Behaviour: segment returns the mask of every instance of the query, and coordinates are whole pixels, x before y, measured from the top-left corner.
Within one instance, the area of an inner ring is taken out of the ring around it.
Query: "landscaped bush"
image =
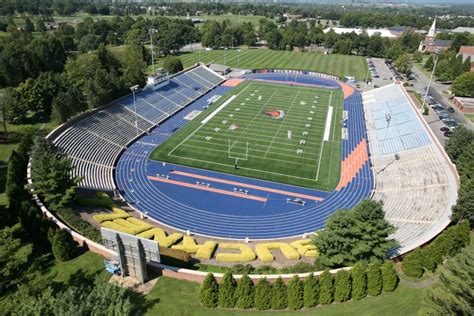
[[[304,281],[304,307],[309,308],[317,306],[319,302],[319,290],[320,292],[319,284],[319,280],[311,273]]]
[[[274,258],[270,251],[272,249],[280,249],[282,253],[287,259],[292,260],[296,260],[300,259],[300,256],[296,250],[292,247],[286,243],[278,242],[268,243],[256,244],[255,248],[258,258],[262,261],[273,261]]]
[[[288,297],[288,307],[293,310],[297,310],[302,308],[304,303],[304,290],[303,283],[296,274],[295,274],[289,282],[287,287]]]
[[[181,267],[186,268],[190,266],[191,259],[192,259],[190,255],[184,251],[175,249],[167,248],[160,248],[160,253],[161,263],[167,265],[177,267]]]
[[[211,259],[217,246],[217,243],[213,241],[207,241],[202,245],[200,245],[198,250],[196,254],[196,257],[200,259]]]
[[[402,269],[404,273],[408,276],[412,277],[417,278],[421,277],[423,274],[423,260],[424,262],[423,256],[424,254],[421,248],[418,248],[412,252],[404,257],[402,263]]]
[[[299,262],[297,264],[280,269],[281,273],[289,274],[294,273],[299,273],[312,272],[315,270],[315,266],[312,264],[311,264],[304,262]]]
[[[259,274],[275,274],[277,271],[277,269],[271,266],[265,265],[261,265],[263,266],[259,266],[256,270],[256,273]]]
[[[235,243],[236,244],[228,243],[220,243],[218,248],[225,249],[235,249],[240,251],[240,253],[219,253],[215,256],[217,261],[228,262],[246,262],[255,260],[256,257],[255,254],[249,246],[245,244]]]
[[[114,222],[109,221],[103,222],[101,225],[104,227],[114,230],[122,232],[133,235],[139,234],[152,228],[152,225],[149,224],[132,217],[131,217],[126,220],[124,219],[119,219],[112,221]]]
[[[321,275],[319,281],[320,279],[320,291],[319,300],[321,304],[328,304],[332,303],[333,299],[333,279],[332,274],[328,271],[330,270],[325,270]]]
[[[176,245],[174,245],[170,248],[175,249],[182,250],[190,254],[194,254],[198,251],[199,247],[199,246],[195,241],[193,237],[189,236],[185,236],[184,235],[182,244]]]
[[[255,270],[255,269],[252,265],[248,264],[245,265],[241,264],[237,264],[233,266],[232,267],[231,269],[234,274],[243,274],[241,275],[252,274]]]
[[[180,233],[174,233],[168,236],[164,230],[156,227],[151,229],[142,232],[142,233],[138,234],[138,237],[140,237],[149,239],[153,238],[153,240],[159,243],[160,247],[167,247],[167,248],[181,240],[184,236]],[[134,222],[135,221],[143,223],[145,222],[138,220],[134,218]],[[132,220],[130,217],[129,221]]]
[[[397,286],[398,282],[398,276],[392,263],[390,262],[385,262],[381,267],[382,280],[383,284],[383,288],[384,292],[391,292],[395,290]]]
[[[94,227],[84,220],[74,211],[71,209],[68,208],[64,209],[60,209],[56,211],[56,214],[70,227],[75,231],[89,239],[96,242],[100,243],[102,240],[102,238],[99,230]]]
[[[336,273],[335,277],[334,286],[334,300],[337,302],[344,302],[350,299],[351,293],[351,280],[350,273],[345,270],[341,270]]]
[[[303,239],[301,240],[297,240],[290,243],[291,246],[297,249],[298,253],[302,256],[317,257],[319,253],[317,250],[316,246],[313,244],[311,239]]]
[[[119,208],[113,207],[112,209],[112,213],[94,215],[93,218],[96,221],[100,223],[107,221],[112,221],[118,219],[125,219],[131,217],[131,215],[125,211]]]
[[[275,310],[279,310],[286,309],[288,306],[287,288],[281,277],[278,277],[272,285],[272,291],[271,308]]]
[[[235,308],[246,309],[254,307],[254,285],[252,281],[247,274],[244,274],[239,281],[235,293],[235,299],[236,301]]]
[[[67,261],[72,259],[76,257],[78,253],[77,244],[69,233],[62,229],[50,229],[48,233],[48,238],[51,244],[52,248],[52,252],[56,260],[61,261]]]
[[[199,300],[202,306],[209,308],[217,307],[219,287],[212,273],[209,273],[206,277],[203,282],[200,286],[199,295]]]
[[[356,300],[359,300],[366,297],[367,293],[367,279],[366,270],[365,266],[361,263],[356,263],[358,264],[354,265],[351,271],[352,287],[352,298]]]
[[[95,198],[83,198],[85,197],[76,198],[76,202],[81,206],[90,207],[99,207],[110,208],[114,206],[114,202],[113,201],[107,193],[102,192],[98,192]]]
[[[219,285],[218,306],[222,308],[233,308],[235,305],[235,297],[234,297],[237,284],[230,271],[227,271],[224,275]]]
[[[271,308],[272,291],[272,287],[270,283],[268,282],[266,278],[262,278],[257,284],[255,288],[255,299],[254,297],[255,304],[255,308],[259,309],[260,310],[266,310]]]
[[[382,287],[382,277],[379,264],[375,263],[369,265],[367,271],[367,291],[370,296],[377,296],[381,293]]]

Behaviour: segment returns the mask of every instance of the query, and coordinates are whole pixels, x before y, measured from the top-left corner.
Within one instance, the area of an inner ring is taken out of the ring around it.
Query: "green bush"
[[[288,303],[287,288],[281,277],[278,277],[274,283],[272,285],[272,293],[271,308],[275,310],[280,310],[285,309],[288,307]]]
[[[180,59],[180,58],[173,56],[169,56],[165,58],[163,67],[171,74],[174,74],[184,69],[182,62]]]
[[[231,272],[227,271],[224,275],[219,285],[218,305],[222,308],[233,308],[235,305],[235,296],[234,298],[236,287],[236,282]]]
[[[109,208],[115,205],[113,201],[108,194],[103,192],[98,192],[95,198],[90,198],[80,197],[76,198],[76,202],[81,206],[90,207],[100,207]]]
[[[271,266],[266,265],[262,265],[256,269],[256,273],[259,274],[272,274],[276,273],[277,269]]]
[[[303,283],[296,274],[292,278],[289,282],[287,287],[288,297],[288,307],[293,310],[298,310],[302,308],[304,303],[304,290]]]
[[[63,209],[56,210],[56,214],[70,227],[75,231],[87,238],[91,240],[96,242],[101,243],[102,239],[100,231],[86,221],[82,219],[78,213],[68,208]]]
[[[234,307],[242,309],[246,309],[254,307],[254,285],[252,281],[247,274],[244,274],[239,281],[235,293],[235,299],[236,303]]]
[[[206,277],[203,282],[200,286],[199,295],[199,300],[201,305],[208,308],[213,308],[217,307],[219,287],[212,273],[208,273]]]
[[[169,266],[186,268],[190,266],[192,257],[187,253],[186,252],[181,250],[168,248],[160,247],[160,253],[161,263],[165,265],[169,265]]]
[[[334,288],[334,300],[337,302],[344,302],[350,299],[351,293],[351,279],[350,274],[347,270],[341,270],[336,273],[335,277]]]
[[[315,278],[313,274],[311,273],[304,281],[304,306],[307,308],[311,308],[317,306],[319,302],[319,291],[320,291],[318,278]]]
[[[265,279],[267,278],[262,278],[257,284],[255,288],[255,296],[254,300],[255,304],[255,308],[256,308],[260,310],[267,310],[271,308],[272,292],[272,287],[270,283]]]
[[[382,287],[382,277],[379,264],[375,263],[368,265],[367,274],[367,291],[370,296],[377,296],[381,293]]]
[[[354,300],[359,300],[366,297],[367,293],[367,279],[366,270],[365,266],[361,263],[357,263],[352,269],[351,271],[352,285],[352,295],[351,295]]]
[[[416,278],[420,278],[423,274],[423,263],[424,261],[423,256],[423,252],[421,248],[418,248],[404,257],[402,263],[402,269],[404,273],[408,276]]]
[[[315,269],[314,265],[304,262],[300,262],[296,264],[291,266],[286,267],[281,269],[281,273],[288,274],[299,273],[303,273],[315,271]]]
[[[231,271],[235,274],[250,274],[254,272],[255,270],[255,269],[252,265],[248,264],[245,265],[241,264],[237,264],[233,266],[232,265]]]
[[[398,276],[396,271],[392,263],[390,262],[385,262],[381,267],[382,280],[383,284],[383,288],[384,292],[391,292],[395,290],[398,284]]]
[[[321,274],[320,281],[320,291],[319,300],[321,304],[331,304],[333,300],[333,279],[332,274],[328,271],[330,270],[326,270]]]
[[[77,244],[69,233],[62,229],[51,229],[48,233],[49,240],[52,246],[52,252],[56,260],[61,261],[67,261],[73,259],[78,253]]]

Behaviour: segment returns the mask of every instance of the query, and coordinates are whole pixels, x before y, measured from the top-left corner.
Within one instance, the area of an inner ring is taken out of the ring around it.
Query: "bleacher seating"
[[[169,84],[157,90],[144,90],[136,93],[134,105],[133,95],[120,100],[115,104],[105,109],[95,113],[74,124],[53,140],[54,144],[62,149],[70,158],[74,167],[73,175],[83,177],[79,187],[104,190],[114,190],[115,186],[113,179],[114,162],[120,153],[125,149],[127,145],[139,135],[159,124],[197,98],[205,94],[223,81],[223,78],[205,67],[200,66],[171,78]]]
[[[376,188],[373,198],[384,202],[385,217],[398,229],[391,237],[398,240],[400,247],[397,252],[402,253],[411,250],[430,239],[442,230],[449,222],[450,209],[456,198],[456,187],[455,176],[449,166],[445,156],[432,138],[405,94],[401,86],[394,84],[363,93],[365,113],[371,158],[376,179]],[[392,118],[387,125],[386,116],[388,112]]]

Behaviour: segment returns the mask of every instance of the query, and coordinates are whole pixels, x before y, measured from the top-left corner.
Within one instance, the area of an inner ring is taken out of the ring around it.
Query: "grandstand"
[[[53,143],[62,149],[70,158],[74,167],[73,175],[83,177],[79,185],[84,188],[106,190],[115,190],[115,185],[113,179],[114,162],[127,145],[141,134],[145,133],[203,95],[223,81],[222,77],[202,65],[184,72],[170,79],[169,84],[156,90],[144,90],[135,94],[135,104],[133,97],[129,96],[104,109],[87,116],[83,119],[65,129],[59,136],[54,139]]]
[[[396,226],[398,230],[391,236],[399,241],[401,247],[393,253],[405,253],[428,241],[443,230],[450,222],[451,207],[455,204],[457,196],[456,174],[441,147],[412,105],[406,93],[400,85],[393,84],[363,93],[363,101],[372,163],[376,180],[374,199],[383,201],[387,219]]]

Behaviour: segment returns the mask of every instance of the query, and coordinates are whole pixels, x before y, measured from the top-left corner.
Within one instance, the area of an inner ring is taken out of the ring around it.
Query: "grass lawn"
[[[233,50],[219,50],[207,51],[201,50],[193,52],[183,53],[179,55],[185,68],[189,67],[199,62],[209,63],[213,61],[219,63],[228,65],[232,67],[244,69],[275,68],[316,71],[341,76],[353,76],[359,80],[364,80],[367,72],[367,64],[365,58],[360,56],[340,55],[334,54],[328,55],[305,52],[295,52],[277,51],[266,49],[235,49]],[[163,67],[163,59],[157,62],[157,67]],[[147,68],[147,72],[151,72],[151,66]]]
[[[177,315],[265,315],[375,315],[402,315],[407,316],[416,314],[420,306],[420,301],[422,290],[409,288],[401,284],[394,293],[385,293],[377,297],[363,299],[363,300],[325,306],[307,310],[298,311],[264,312],[250,311],[240,312],[236,311],[216,310],[207,309],[200,306],[198,299],[199,284],[191,282],[173,279],[165,277],[161,277],[146,298],[160,301],[147,311],[147,315],[166,315],[170,316]]]
[[[468,114],[470,113],[465,113],[465,116],[469,119],[474,123],[474,113]]]
[[[227,94],[161,145],[151,155],[152,159],[262,179],[330,191],[337,185],[340,175],[341,137],[340,122],[342,118],[342,93],[338,90],[334,90],[250,81],[246,81]],[[237,158],[239,167],[236,171],[235,165]]]

